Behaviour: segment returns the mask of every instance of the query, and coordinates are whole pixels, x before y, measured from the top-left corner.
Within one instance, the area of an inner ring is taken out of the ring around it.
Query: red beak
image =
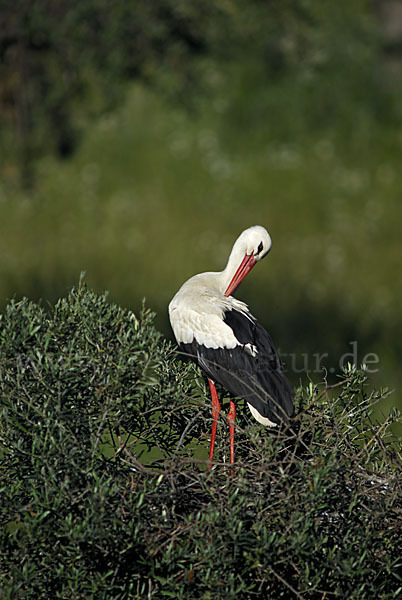
[[[253,254],[246,254],[234,275],[225,292],[226,297],[230,296],[244,278],[251,270],[257,262]]]

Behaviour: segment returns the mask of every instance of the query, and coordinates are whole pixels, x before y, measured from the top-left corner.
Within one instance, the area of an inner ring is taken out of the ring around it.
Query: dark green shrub
[[[157,598],[307,598],[397,598],[401,592],[400,493],[397,445],[389,441],[387,431],[396,414],[380,425],[371,422],[371,406],[381,398],[381,393],[366,391],[365,373],[349,368],[336,396],[312,386],[299,392],[299,416],[291,432],[269,432],[250,420],[246,411],[238,410],[237,461],[233,477],[222,461],[208,474],[205,463],[211,420],[205,387],[194,366],[179,362],[174,349],[153,327],[153,315],[144,308],[138,317],[79,285],[48,314],[39,306],[27,300],[10,303],[0,321],[1,461],[1,520],[0,559],[2,597],[9,599],[32,598],[92,598],[96,599]],[[219,427],[218,459],[225,457],[227,434],[224,419]]]

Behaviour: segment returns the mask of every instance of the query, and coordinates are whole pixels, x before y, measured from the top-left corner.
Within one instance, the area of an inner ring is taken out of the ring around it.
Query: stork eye
[[[258,253],[262,252],[263,248],[263,245],[262,240],[259,245],[257,250],[257,254],[260,254]]]

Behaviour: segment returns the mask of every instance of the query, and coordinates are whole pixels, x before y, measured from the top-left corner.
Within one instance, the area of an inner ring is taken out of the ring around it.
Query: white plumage
[[[272,243],[268,233],[262,226],[254,226],[244,231],[234,245],[226,267],[222,272],[209,272],[196,275],[185,282],[169,304],[169,315],[172,328],[178,343],[190,343],[194,340],[208,348],[233,348],[240,343],[236,338],[232,329],[223,322],[223,316],[226,311],[234,309],[247,316],[249,312],[248,306],[243,302],[225,294],[235,274],[245,255],[254,256],[256,262],[265,256],[270,250]],[[255,238],[262,244],[261,251],[254,255]]]
[[[223,316],[226,311],[234,309],[246,315],[249,311],[246,304],[231,297],[226,297],[211,287],[216,283],[216,278],[211,276],[216,274],[206,274],[193,277],[185,283],[170,303],[169,308],[170,320],[177,342],[187,344],[195,340],[198,344],[203,345],[207,348],[226,348],[231,349],[240,344],[233,331],[223,320]]]

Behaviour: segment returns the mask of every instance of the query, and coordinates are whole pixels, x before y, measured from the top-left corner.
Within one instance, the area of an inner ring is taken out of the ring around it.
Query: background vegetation
[[[79,285],[48,313],[31,301],[10,302],[1,318],[0,341],[0,519],[0,582],[3,598],[13,600],[28,598],[92,598],[110,600],[127,598],[318,599],[336,597],[360,600],[399,599],[401,590],[400,488],[401,474],[400,449],[388,430],[397,417],[394,412],[382,425],[372,422],[372,408],[384,395],[368,387],[365,374],[348,366],[331,399],[324,384],[298,390],[297,419],[288,431],[267,432],[243,410],[238,410],[236,466],[231,477],[226,466],[228,433],[225,418],[219,424],[218,451],[212,472],[206,471],[210,412],[204,383],[193,365],[179,363],[174,347],[154,329],[152,314],[144,308],[138,317]]]
[[[400,230],[402,141],[402,18],[400,2],[392,0],[284,0],[280,2],[252,0],[56,1],[3,0],[0,4],[0,250],[1,429],[2,577],[8,598],[29,597],[31,590],[44,597],[152,597],[291,597],[397,598],[400,588],[396,524],[399,495],[397,446],[388,446],[388,432],[399,432],[392,406],[400,406],[402,318],[400,306],[402,259]],[[242,286],[240,294],[276,341],[299,393],[299,419],[294,431],[267,435],[239,409],[238,465],[234,478],[227,477],[222,446],[216,471],[208,476],[204,464],[210,420],[203,382],[194,368],[177,362],[165,308],[181,283],[193,273],[223,268],[235,237],[252,223],[266,226],[273,238],[273,251]],[[61,301],[83,270],[94,293],[80,289]],[[363,373],[346,366],[364,359],[375,372],[367,385]],[[141,307],[143,296],[156,315],[155,322]],[[109,289],[112,305],[95,292]],[[44,299],[40,306],[20,298]],[[328,391],[323,382],[340,385]],[[394,393],[370,391],[389,387]]]

